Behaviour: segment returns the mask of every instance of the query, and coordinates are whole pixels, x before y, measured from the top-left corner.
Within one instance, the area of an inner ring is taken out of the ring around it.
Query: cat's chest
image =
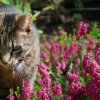
[[[13,76],[13,73],[9,71],[6,73],[4,73],[0,74],[0,88],[4,88],[2,87],[7,88],[8,88],[14,85],[13,84],[13,83],[15,80]]]

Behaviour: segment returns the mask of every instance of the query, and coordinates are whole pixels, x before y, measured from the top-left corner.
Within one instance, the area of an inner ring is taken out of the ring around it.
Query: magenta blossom
[[[87,34],[87,24],[81,22],[78,24],[78,28],[77,33],[79,36],[83,36]]]
[[[90,96],[91,100],[100,100],[100,85],[98,85],[96,80],[94,79],[93,79],[86,85],[85,89],[87,94]]]
[[[15,100],[15,97],[13,96],[6,96],[8,97],[4,100]]]
[[[72,97],[68,96],[63,100],[72,100]]]
[[[89,39],[86,43],[87,48],[88,52],[89,52],[94,49],[94,39]]]
[[[51,48],[51,43],[47,41],[44,45],[44,47],[48,50],[52,49]]]
[[[77,81],[79,77],[77,77],[79,76],[75,73],[68,72],[68,75],[67,75],[69,82],[73,82]]]
[[[100,66],[100,43],[98,43],[96,47],[95,54],[95,59],[98,63]]]
[[[72,99],[77,99],[78,98],[82,95],[84,91],[82,85],[83,84],[79,81],[75,81],[77,82],[73,82],[72,81],[71,86],[68,87],[68,95],[72,97],[74,98]]]
[[[57,96],[60,96],[62,92],[62,88],[60,84],[54,83],[52,87],[53,94]]]
[[[100,67],[98,63],[94,60],[91,59],[91,55],[88,53],[84,55],[84,58],[83,63],[85,72],[89,73],[91,76],[97,80],[100,80]]]
[[[51,100],[50,97],[51,99],[50,94],[50,88],[42,88],[42,89],[38,91],[39,100]]]
[[[70,51],[67,46],[63,46],[62,50],[62,54],[65,60],[66,59],[71,59],[72,58],[72,54],[71,56]]]
[[[77,58],[75,63],[74,66],[75,68],[79,67],[80,63],[81,63],[79,58]]]
[[[46,52],[42,51],[40,57],[44,59],[46,59],[47,55]]]
[[[66,62],[67,61],[63,60],[62,61],[57,63],[58,68],[61,73],[63,72],[61,71],[64,71],[66,67]]]
[[[46,64],[44,63],[40,64],[38,66],[38,71],[41,77],[41,78],[38,83],[43,86],[46,87],[44,86],[49,86],[51,82],[51,80],[49,74],[47,70],[48,68]]]
[[[39,80],[39,84],[45,87],[50,85],[51,81],[50,77],[43,77],[43,78]]]
[[[71,55],[76,51],[78,50],[78,42],[73,42],[75,43],[71,44],[70,49],[69,51]]]
[[[60,54],[60,44],[59,43],[55,43],[53,44],[52,45],[52,52],[59,54]]]
[[[30,98],[30,96],[31,92],[30,87],[27,81],[24,81],[23,83],[22,92],[22,96],[24,100],[26,100]]]

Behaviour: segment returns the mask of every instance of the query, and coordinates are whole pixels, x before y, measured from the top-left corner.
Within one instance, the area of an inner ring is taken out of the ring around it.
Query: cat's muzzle
[[[24,59],[24,57],[22,55],[21,58],[20,56],[15,64],[13,60],[12,63],[12,67],[11,65],[10,69],[13,73],[14,70],[15,72],[18,66]]]

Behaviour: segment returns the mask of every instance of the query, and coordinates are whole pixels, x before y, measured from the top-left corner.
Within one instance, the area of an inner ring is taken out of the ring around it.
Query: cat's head
[[[33,37],[34,33],[32,28],[33,24],[32,19],[32,15],[30,14],[22,15],[24,14],[18,14],[16,15],[12,14],[8,14],[0,13],[0,66],[2,62],[2,64],[8,64],[10,63],[12,59],[18,60],[20,56],[25,54],[31,47],[32,41],[33,41]]]

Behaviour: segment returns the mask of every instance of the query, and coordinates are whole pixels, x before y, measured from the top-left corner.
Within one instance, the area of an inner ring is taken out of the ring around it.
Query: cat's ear
[[[32,14],[28,13],[30,14],[22,15],[18,16],[17,21],[17,28],[23,31],[30,32],[32,29],[33,22],[32,19]]]

